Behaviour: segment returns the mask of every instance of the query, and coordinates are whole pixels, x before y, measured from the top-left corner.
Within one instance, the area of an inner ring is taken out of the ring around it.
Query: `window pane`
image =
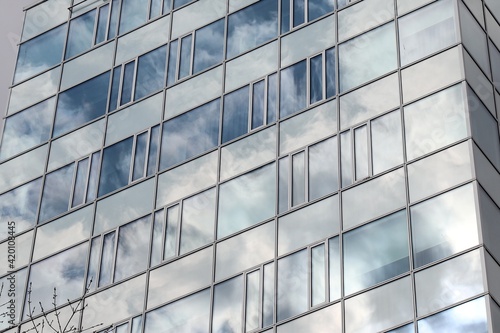
[[[444,48],[456,42],[457,36],[455,25],[455,12],[453,2],[449,0],[438,1],[417,11],[399,19],[400,48],[401,56],[401,64],[405,65]]]
[[[275,294],[274,289],[275,284],[274,275],[274,264],[273,262],[264,266],[263,288],[262,319],[263,327],[271,325],[274,321],[273,317],[274,313],[274,298]]]
[[[248,132],[248,121],[249,99],[249,86],[246,86],[225,96],[224,97],[223,128],[222,131],[222,143],[224,143],[242,135]]]
[[[323,78],[322,67],[323,57],[321,54],[310,59],[310,104],[314,104],[314,103],[323,99]]]
[[[304,60],[296,64],[281,71],[280,78],[280,118],[283,118],[296,112],[306,107],[307,99],[307,88],[306,81],[307,83],[306,68],[306,61]]]
[[[403,163],[403,149],[400,111],[395,111],[376,119],[371,122],[371,138],[373,165],[373,174],[377,174],[381,172]]]
[[[247,274],[246,279],[246,293],[245,320],[246,318],[245,327],[245,331],[251,331],[259,328],[259,302],[260,280],[260,271],[258,270],[251,273]]]
[[[290,1],[292,0],[281,0],[281,34],[283,34],[289,31],[290,29]]]
[[[438,260],[478,244],[478,235],[473,188],[471,184],[469,184],[433,198],[417,205],[411,207],[412,235],[413,241],[415,267],[419,267],[433,261]]]
[[[337,136],[314,145],[309,148],[309,200],[314,200],[327,194],[332,193],[338,190],[338,159]]]
[[[137,27],[145,23],[148,17],[148,10],[149,0],[123,0],[121,7],[121,14],[119,32],[120,35],[132,30]]]
[[[282,213],[288,210],[289,206],[289,163],[289,156],[286,157],[279,160],[279,200],[278,198],[279,203],[278,212]]]
[[[294,206],[302,203],[306,200],[305,183],[306,183],[305,176],[305,154],[306,153],[302,152],[297,154],[292,157],[292,206]]]
[[[308,20],[311,21],[330,12],[334,11],[335,4],[334,0],[309,0],[308,3]]]
[[[345,263],[344,267],[345,283],[345,293],[349,294],[371,286],[388,279],[408,271],[409,269],[409,255],[407,235],[407,224],[405,211],[401,211],[344,234],[344,253]],[[382,242],[381,239],[387,240]]]
[[[127,224],[119,229],[115,269],[114,281],[118,281],[137,273],[147,268],[149,248],[151,217],[149,216]]]
[[[39,217],[39,222],[45,221],[68,210],[70,196],[72,187],[74,171],[74,163],[69,165],[51,173],[46,176],[42,198]]]
[[[136,143],[134,161],[133,175],[132,182],[144,176],[144,173],[146,154],[148,134],[147,132],[141,134],[136,137]]]
[[[147,176],[149,176],[155,173],[157,169],[158,150],[159,146],[159,124],[151,129],[151,133],[149,147],[148,159],[147,172]]]
[[[353,39],[339,46],[339,64],[340,86],[341,92],[348,90],[397,68],[397,57],[394,27],[394,23],[390,23],[385,25]]]
[[[177,78],[176,77],[177,69],[176,64],[177,66],[177,56],[178,44],[178,40],[177,40],[170,42],[169,56],[168,67],[167,82],[167,86],[169,86],[175,82]]]
[[[98,44],[106,40],[106,28],[108,21],[109,4],[107,4],[101,7],[100,6],[99,12],[97,29],[95,41],[95,44]]]
[[[184,200],[183,204],[180,245],[180,255],[202,246],[214,240],[215,203],[215,188],[201,193],[188,199]]]
[[[42,143],[48,140],[50,136],[51,127],[55,106],[55,98],[51,98],[27,109],[21,112],[15,114],[5,120],[5,125],[3,135],[2,143],[0,147],[0,160],[7,159],[27,149]]]
[[[165,210],[161,208],[161,210],[155,212],[154,215],[153,230],[152,243],[151,248],[152,248],[151,252],[150,267],[158,265],[162,260],[163,235],[165,234],[165,218],[164,214]]]
[[[120,105],[126,104],[127,103],[131,101],[132,97],[132,92],[134,79],[135,65],[135,61],[133,61],[126,64],[125,63],[124,69],[121,94]]]
[[[263,80],[258,82],[253,85],[253,92],[252,99],[253,97],[252,106],[252,129],[256,128],[264,124],[265,98],[264,100],[265,86],[265,81]]]
[[[324,243],[320,245],[312,248],[311,251],[311,284],[312,300],[311,305],[314,306],[321,303],[325,302],[326,282],[326,277],[325,248]]]
[[[233,14],[229,16],[228,21],[227,54],[227,58],[231,58],[267,41],[277,36],[278,32],[278,4],[277,0],[262,0],[255,4]]]
[[[243,276],[241,275],[232,279],[215,286],[214,289],[213,314],[212,331],[214,333],[237,332],[241,332],[242,322],[243,290]]]
[[[222,61],[223,59],[224,37],[224,30],[225,20],[221,19],[203,28],[196,31],[194,49],[194,53],[193,74],[195,74]]]
[[[165,80],[166,58],[166,46],[163,46],[140,57],[139,56],[138,63],[137,74],[134,100],[139,99],[163,88]]]
[[[218,216],[217,237],[220,238],[228,235],[271,217],[275,215],[276,196],[275,179],[276,175],[275,164],[273,163],[246,174],[223,184],[220,187]]]
[[[92,44],[93,44],[94,26],[96,15],[96,10],[93,10],[72,20],[70,24],[66,49],[65,59],[68,59],[85,51],[91,48]]]
[[[341,186],[344,187],[351,185],[354,179],[353,174],[353,167],[351,131],[347,131],[340,134],[341,156]]]
[[[112,231],[104,236],[103,241],[102,250],[102,254],[99,276],[99,281],[98,286],[104,286],[112,282],[112,275],[114,254],[116,234],[116,231]]]
[[[340,249],[339,236],[333,238],[328,241],[329,250],[329,300],[333,301],[341,297],[341,268]]]
[[[113,39],[116,35],[118,22],[118,18],[120,10],[120,0],[112,0],[112,4],[111,11],[110,20],[109,24],[108,39]]]
[[[43,71],[61,62],[66,32],[66,25],[62,25],[47,32],[24,43],[19,46],[18,56],[14,78],[14,83],[17,83],[25,79]]]
[[[305,0],[293,0],[293,26],[295,27],[305,22]]]
[[[112,82],[110,97],[109,106],[109,113],[117,108],[119,93],[121,74],[121,72],[122,66],[118,66],[113,69]]]
[[[268,77],[268,81],[267,102],[267,125],[276,121],[277,105],[277,74],[275,73]]]
[[[217,146],[218,142],[219,129],[220,99],[213,101],[165,122],[163,127],[161,152],[160,169],[167,168],[191,158]]]
[[[129,178],[131,160],[133,139],[132,137],[104,149],[103,156],[98,195],[99,197],[124,186],[128,184]]]
[[[336,70],[335,61],[336,63],[335,56],[335,48],[330,49],[325,52],[326,57],[326,98],[330,98],[336,94]]]
[[[87,189],[87,197],[86,202],[92,201],[96,198],[97,186],[97,181],[98,173],[100,165],[100,151],[92,155],[91,168],[89,173],[89,177]]]
[[[85,158],[85,159],[78,162],[77,172],[76,177],[73,195],[72,206],[73,207],[78,205],[84,203],[85,195],[85,189],[87,180],[87,176],[89,163],[89,158]]]
[[[181,39],[181,47],[179,70],[179,74],[178,79],[181,79],[191,74],[191,55],[192,39],[192,35],[189,35]]]
[[[308,309],[308,261],[307,250],[303,250],[278,260],[277,297],[277,322],[301,313]]]
[[[172,257],[177,255],[177,245],[179,218],[179,205],[174,206],[167,209],[166,232],[164,248],[164,259],[168,259]]]
[[[58,136],[82,125],[85,123],[105,114],[106,110],[109,81],[110,74],[109,71],[59,94],[55,120],[53,137]]]
[[[369,161],[368,150],[367,127],[368,126],[364,125],[354,130],[355,150],[355,176],[357,181],[362,180],[369,177],[369,173],[368,167]]]

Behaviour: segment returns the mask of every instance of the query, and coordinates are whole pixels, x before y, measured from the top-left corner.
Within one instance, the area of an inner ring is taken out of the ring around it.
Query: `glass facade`
[[[500,332],[500,138],[499,134],[500,100],[500,8],[495,0],[152,0],[44,0],[27,8],[0,146],[0,314],[0,332],[19,333],[49,325],[51,317],[81,331],[125,333],[157,333],[420,332]],[[52,16],[51,23],[36,21],[41,13]]]

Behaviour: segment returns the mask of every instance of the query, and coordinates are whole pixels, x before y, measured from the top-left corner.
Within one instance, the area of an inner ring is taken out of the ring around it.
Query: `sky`
[[[24,15],[23,9],[31,4],[37,2],[37,0],[0,0],[2,9],[0,11],[0,98],[0,118],[2,118],[0,129],[0,136],[3,129],[3,117],[5,116],[9,93],[8,87],[10,86],[15,65],[17,53],[17,45],[20,39]]]

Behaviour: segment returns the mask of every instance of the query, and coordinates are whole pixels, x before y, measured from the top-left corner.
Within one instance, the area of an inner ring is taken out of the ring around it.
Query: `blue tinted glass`
[[[55,99],[52,98],[15,114],[6,119],[2,143],[0,147],[0,161],[11,157],[27,149],[35,146],[49,139],[55,104]]]
[[[289,31],[290,29],[290,1],[292,0],[281,0],[281,34],[283,34]]]
[[[85,159],[78,162],[76,178],[73,195],[72,206],[73,207],[78,205],[84,203],[85,195],[85,187],[87,179],[88,168],[89,164],[89,158],[85,158]]]
[[[326,51],[326,92],[327,96],[325,97],[329,98],[335,95],[336,93],[336,77],[335,72],[336,74],[335,63],[335,48],[333,48]]]
[[[171,0],[164,0],[163,3],[163,14],[164,14],[168,13],[171,9]]]
[[[192,0],[174,0],[174,9],[175,9],[188,3],[194,1]]]
[[[117,32],[118,18],[119,13],[120,9],[120,0],[113,0],[112,3],[109,28],[108,35],[108,39],[111,39],[115,37]]]
[[[223,59],[224,37],[224,18],[196,31],[195,39],[194,52],[193,74],[197,73],[222,61]]]
[[[265,81],[263,80],[258,82],[253,85],[252,110],[252,129],[256,128],[263,125],[264,121],[265,95],[264,96],[265,90]]]
[[[227,58],[230,58],[257,46],[277,36],[278,32],[278,4],[277,0],[262,0],[257,3],[233,14],[228,17],[228,23]]]
[[[119,34],[123,34],[145,23],[148,17],[149,0],[122,0],[122,5],[120,21]]]
[[[277,306],[277,320],[280,321],[303,312],[307,310],[308,306],[308,255],[307,250],[303,250],[278,260]]]
[[[168,66],[167,82],[167,86],[171,85],[171,84],[175,83],[176,79],[176,70],[177,58],[178,40],[176,40],[170,43],[169,57]]]
[[[79,54],[91,48],[93,40],[94,25],[95,21],[96,13],[95,9],[72,20],[70,24],[66,49],[65,60]]]
[[[293,26],[295,27],[305,22],[305,0],[293,0],[293,11],[294,9],[293,18]]]
[[[162,0],[151,0],[150,15],[150,19],[154,18],[160,15],[161,13]]]
[[[277,75],[276,73],[271,75],[268,78],[268,84],[267,107],[267,123],[269,124],[275,121],[276,120],[277,106]]]
[[[147,148],[148,132],[141,134],[137,136],[135,151],[134,163],[133,176],[133,181],[143,177],[144,176],[144,172]]]
[[[181,44],[181,52],[180,56],[179,73],[179,79],[181,79],[189,75],[190,75],[191,56],[192,36],[193,35],[190,35],[183,38],[182,37]]]
[[[217,146],[218,142],[220,105],[220,100],[218,99],[179,116],[164,123],[162,138],[161,155],[160,164],[162,170],[173,165],[177,164]]]
[[[310,61],[310,103],[312,104],[319,101],[323,98],[322,93],[323,82],[322,73],[322,55],[314,56]]]
[[[325,15],[325,14],[333,11],[335,6],[334,5],[334,1],[336,0],[309,0],[308,3],[308,21],[310,21],[314,20],[319,17]]]
[[[51,173],[46,176],[45,181],[42,198],[39,217],[39,222],[45,221],[62,213],[67,211],[69,203],[73,179],[74,163],[69,165]]]
[[[159,137],[159,126],[156,126],[151,129],[151,137],[149,147],[148,163],[147,170],[147,176],[149,176],[155,173],[156,172],[157,158],[158,153]]]
[[[66,32],[66,25],[62,25],[24,43],[19,46],[18,56],[14,79],[14,83],[17,83],[25,79],[41,72],[61,62]]]
[[[134,61],[127,63],[124,67],[123,79],[121,97],[120,101],[120,105],[126,104],[127,103],[131,101],[134,75],[135,65],[135,61]]]
[[[130,165],[132,150],[133,138],[129,138],[104,149],[99,186],[98,196],[104,195],[128,184],[130,169]]]
[[[100,163],[100,151],[95,153],[92,156],[91,164],[91,168],[89,173],[89,177],[87,189],[87,198],[86,202],[93,201],[96,197],[97,184],[97,180]]]
[[[139,56],[138,63],[137,76],[136,81],[135,96],[134,101],[163,88],[165,80],[166,60],[166,52],[167,46],[163,46],[140,57]]]
[[[249,99],[249,85],[242,88],[229,94],[224,97],[223,125],[222,132],[222,143],[224,143],[242,135],[248,132],[248,121]]]
[[[116,109],[118,101],[119,87],[120,83],[121,71],[122,66],[116,66],[113,71],[112,84],[110,97],[109,106],[109,112],[110,112]]]
[[[42,182],[42,178],[39,178],[15,189],[0,195],[0,216],[3,221],[16,221],[16,232],[20,232],[27,229],[35,224],[37,210]],[[0,241],[7,237],[8,228],[0,228]]]
[[[60,135],[80,126],[81,125],[106,113],[106,108],[110,73],[107,72],[59,94],[59,98],[56,110],[56,114],[53,137]]]
[[[107,5],[101,7],[99,10],[99,14],[97,30],[96,39],[95,43],[97,44],[103,42],[106,38],[106,30],[108,18],[109,4],[105,4]]]
[[[306,107],[307,96],[306,85],[306,61],[305,60],[296,64],[281,71],[280,84],[280,119],[294,113]]]
[[[242,321],[241,314],[243,307],[243,276],[241,275],[217,285],[214,287],[213,315],[212,332],[216,333],[235,332],[241,332]]]

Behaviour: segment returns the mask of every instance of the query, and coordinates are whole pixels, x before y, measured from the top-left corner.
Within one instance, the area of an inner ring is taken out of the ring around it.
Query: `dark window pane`
[[[121,70],[122,66],[116,66],[113,71],[112,84],[110,97],[109,106],[109,113],[117,108],[119,90],[121,74]]]
[[[295,27],[305,22],[305,0],[293,0],[293,9],[294,13],[293,18],[293,26]]]
[[[224,37],[224,26],[225,20],[221,19],[203,28],[196,31],[194,50],[194,55],[193,74],[195,74],[222,61],[223,59]]]
[[[169,55],[168,68],[167,82],[167,86],[171,85],[171,84],[175,83],[176,79],[176,70],[177,58],[178,40],[176,40],[170,43]]]
[[[149,0],[122,0],[122,4],[121,15],[120,21],[119,34],[123,34],[145,23],[148,17],[148,12]]]
[[[129,138],[104,149],[103,156],[100,179],[98,197],[104,195],[128,184],[130,169],[130,164],[132,149],[133,138]]]
[[[227,58],[231,58],[267,41],[277,36],[278,32],[278,4],[277,0],[262,0],[255,4],[233,14],[228,17],[228,23]]]
[[[290,29],[290,1],[292,0],[281,0],[281,34],[283,34],[289,31]]]
[[[51,173],[46,176],[45,181],[39,217],[39,222],[45,221],[62,213],[67,211],[68,209],[71,192],[73,178],[74,164],[69,165]]]
[[[118,18],[120,10],[120,0],[113,0],[111,6],[111,11],[109,27],[108,34],[108,39],[112,39],[116,36],[117,30]]]
[[[268,78],[268,84],[267,107],[267,125],[276,121],[277,105],[277,75],[276,73],[271,75]]]
[[[102,255],[98,285],[101,286],[109,284],[111,281],[112,272],[112,268],[114,253],[113,255],[115,245],[116,231],[112,231],[112,232],[105,235],[104,237],[102,249]]]
[[[188,3],[194,0],[174,0],[174,9],[175,9]]]
[[[336,79],[335,56],[335,48],[333,48],[326,51],[326,98],[330,98],[336,94]]]
[[[319,17],[325,15],[325,14],[333,11],[335,6],[334,1],[336,0],[308,0],[308,21],[310,21],[314,20]]]
[[[127,63],[124,67],[123,79],[121,97],[120,101],[120,105],[126,104],[127,103],[131,101],[133,84],[135,65],[135,61],[134,61]]]
[[[190,75],[191,59],[191,57],[192,35],[190,35],[183,38],[182,37],[181,44],[181,52],[180,56],[179,73],[179,79],[181,79],[189,75]]]
[[[48,140],[50,136],[51,125],[53,117],[56,99],[52,98],[15,114],[6,119],[2,143],[0,147],[0,160],[7,159],[27,149],[42,143]]]
[[[148,137],[148,132],[141,134],[137,136],[135,151],[134,165],[133,174],[133,181],[138,179],[144,177],[144,171],[145,167],[147,143]]]
[[[280,118],[282,118],[292,114],[306,107],[307,96],[306,85],[306,61],[305,60],[296,64],[281,71],[280,86]]]
[[[242,88],[229,94],[224,97],[223,125],[222,134],[222,143],[224,143],[242,135],[248,132],[248,121],[249,99],[249,85]]]
[[[88,169],[89,163],[89,158],[84,159],[78,162],[76,178],[73,195],[72,206],[73,207],[78,205],[84,203],[85,195],[85,189],[87,178]]]
[[[105,4],[107,5],[103,6],[99,9],[99,13],[97,31],[95,43],[96,44],[103,42],[106,38],[106,30],[108,19],[109,4]]]
[[[155,173],[157,164],[159,143],[159,126],[156,126],[151,129],[151,135],[149,147],[148,161],[147,172],[147,176],[149,176]]]
[[[14,83],[19,82],[61,62],[66,32],[66,25],[62,25],[24,43],[19,46],[18,56],[14,79]]]
[[[164,0],[163,3],[163,14],[164,14],[168,13],[171,9],[171,1],[173,0]]]
[[[179,116],[164,123],[162,138],[161,157],[160,161],[161,169],[167,168],[173,165],[177,164],[217,146],[218,142],[220,105],[220,100],[218,99]]]
[[[139,56],[138,63],[137,76],[136,81],[135,96],[134,101],[163,88],[165,80],[166,56],[166,51],[167,47],[163,46],[140,57]]]
[[[70,24],[66,49],[65,59],[68,59],[85,51],[91,48],[93,40],[94,26],[96,15],[96,10],[93,10],[76,18],[71,21]]]
[[[252,112],[252,129],[256,128],[264,124],[265,92],[265,81],[263,80],[258,82],[253,85],[253,91]]]
[[[323,88],[322,65],[322,55],[318,55],[310,59],[310,105],[323,99]]]
[[[105,114],[106,108],[110,73],[106,72],[77,86],[63,92],[59,94],[59,98],[56,110],[56,114],[53,137],[58,136],[80,126],[81,125],[100,116]]]

